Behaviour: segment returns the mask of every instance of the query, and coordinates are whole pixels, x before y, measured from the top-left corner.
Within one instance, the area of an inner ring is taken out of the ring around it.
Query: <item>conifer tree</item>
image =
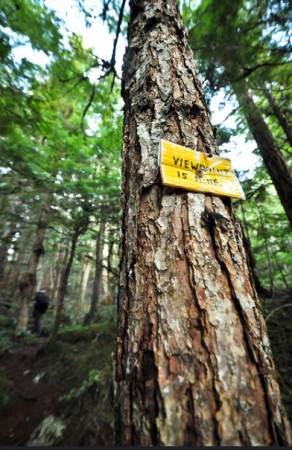
[[[217,154],[218,150],[184,26],[179,15],[175,0],[131,0],[130,6],[131,13],[123,77],[123,94],[125,105],[123,156],[123,204],[120,289],[118,310],[119,316],[117,351],[116,439],[118,445],[270,445],[291,443],[290,429],[282,404],[265,325],[248,265],[240,227],[234,215],[230,199],[162,186],[159,174],[158,153],[160,138],[207,153]]]

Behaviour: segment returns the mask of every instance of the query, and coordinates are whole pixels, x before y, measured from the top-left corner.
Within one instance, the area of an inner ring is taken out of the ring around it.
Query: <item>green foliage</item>
[[[69,393],[59,399],[62,401],[63,400],[69,401],[79,399],[85,392],[94,387],[97,387],[100,380],[100,374],[97,370],[91,369],[88,374],[88,376],[86,380],[84,380],[79,388],[73,388]]]
[[[7,377],[4,370],[0,367],[0,415],[4,414],[7,408],[9,407],[10,403],[10,395],[9,393],[12,387],[12,383],[11,382]]]
[[[109,31],[115,36],[117,28],[121,6],[122,4],[122,0],[112,0],[110,4],[111,8],[109,8],[109,3],[106,1],[103,2],[104,6],[101,16],[104,22],[106,21]],[[129,21],[129,11],[125,8],[123,20],[121,24],[121,31],[125,37],[127,30],[127,25]],[[127,7],[127,3],[125,6]]]
[[[247,77],[259,68],[262,77],[267,75],[270,69],[282,64],[285,65],[286,59],[289,55],[289,38],[288,29],[292,19],[288,1],[276,2],[272,0],[267,2],[263,1],[258,2],[241,0],[236,2],[229,0],[219,3],[213,0],[203,0],[195,10],[190,4],[184,1],[183,13],[190,30],[190,37],[201,72],[205,74],[213,90],[243,77]],[[273,38],[276,34],[281,36],[280,42]]]
[[[89,325],[85,328],[80,325],[74,325],[68,326],[62,330],[58,334],[58,340],[69,343],[73,344],[80,341],[91,341],[98,336],[100,332],[104,332],[108,325],[107,321],[102,323]]]
[[[205,87],[208,97],[223,87],[228,97],[235,88],[239,89],[242,82],[248,85],[258,106],[264,115],[276,141],[286,157],[291,159],[291,151],[288,145],[286,136],[270,108],[263,94],[263,89],[268,89],[272,94],[284,116],[289,117],[289,110],[291,103],[291,93],[289,77],[290,70],[291,48],[289,29],[292,21],[291,6],[289,1],[277,2],[273,0],[265,1],[250,1],[242,0],[235,2],[229,0],[219,3],[213,0],[202,0],[196,8],[189,2],[183,1],[183,14],[190,31],[190,40],[201,75],[205,77]],[[240,108],[237,112],[237,117],[242,119],[237,124],[246,127]]]
[[[112,86],[112,77],[93,81],[100,63],[91,50],[84,48],[82,38],[72,33],[65,45],[60,32],[61,21],[43,3],[32,0],[18,4],[12,1],[6,2],[0,15],[3,35],[1,51],[2,58],[0,89],[0,173],[2,177],[0,188],[0,217],[0,237],[7,234],[11,236],[9,251],[14,255],[6,258],[5,273],[12,273],[19,251],[30,253],[24,236],[30,228],[32,239],[38,226],[41,213],[45,207],[48,212],[46,236],[44,246],[47,251],[44,259],[50,255],[48,251],[55,253],[49,264],[58,267],[59,250],[63,245],[70,248],[73,239],[77,234],[81,247],[85,241],[87,249],[82,254],[88,253],[89,243],[98,229],[101,216],[106,215],[108,224],[118,225],[121,177],[122,116],[118,82]],[[28,59],[17,60],[13,50],[25,45],[38,51],[43,51],[49,56],[46,66],[33,63]],[[72,261],[77,273],[82,271],[81,258]],[[4,294],[8,298],[10,290],[8,286]],[[76,254],[81,254],[77,243]],[[79,300],[74,297],[77,305]],[[25,255],[26,263],[29,257]]]
[[[289,419],[292,423],[292,387],[291,382],[292,360],[292,329],[289,308],[283,308],[276,311],[267,322],[268,333],[275,362],[283,401]],[[275,307],[275,300],[269,300],[271,301],[266,300],[264,309],[266,317]],[[287,299],[283,295],[277,297],[277,304],[284,304],[290,301],[291,297],[291,291]]]
[[[56,341],[36,342],[31,346],[27,346],[26,336],[10,337],[14,344],[13,350],[8,356],[1,355],[3,367],[14,366],[17,373],[13,377],[13,385],[9,380],[5,371],[0,368],[0,411],[10,419],[15,416],[15,401],[18,408],[21,403],[22,389],[31,380],[29,392],[50,401],[50,412],[56,417],[61,416],[62,422],[66,424],[66,430],[60,445],[105,445],[112,442],[113,430],[113,397],[111,353],[115,350],[116,334],[116,325],[114,321],[104,320],[96,324],[87,327],[75,326],[64,327],[60,332]],[[32,406],[34,414],[39,410],[41,421],[43,410],[40,402],[33,402]],[[31,381],[42,375],[38,385]],[[0,331],[9,333],[9,325]],[[27,372],[24,376],[24,363]],[[41,384],[41,395],[39,389]]]
[[[8,330],[3,326],[0,331],[0,356],[4,355],[9,349],[13,347],[13,342],[14,330],[10,329],[11,330]]]
[[[3,328],[9,327],[13,326],[14,322],[13,318],[7,315],[0,315],[0,329],[3,330]]]
[[[224,89],[226,98],[230,98],[243,81],[247,86],[264,117],[275,140],[289,163],[291,159],[291,151],[283,130],[273,113],[263,92],[264,87],[269,89],[284,116],[288,117],[289,104],[291,104],[291,95],[288,78],[290,54],[289,30],[292,19],[289,1],[278,2],[273,0],[263,1],[245,1],[247,0],[217,2],[213,0],[202,0],[195,6],[192,2],[184,0],[182,4],[182,12],[190,32],[190,40],[201,75],[205,78],[205,87],[209,96],[220,89]],[[260,166],[254,173],[251,180],[242,177],[243,187],[248,199],[237,207],[238,215],[242,222],[246,234],[250,239],[255,258],[258,275],[263,285],[272,289],[286,289],[292,285],[291,270],[291,232],[286,216],[264,168]],[[248,139],[253,138],[246,125],[245,118],[239,106],[235,111],[235,134],[244,133]],[[227,137],[218,127],[218,144]],[[259,154],[258,149],[254,151]]]
[[[274,290],[282,290],[292,287],[292,234],[290,225],[287,219],[286,215],[273,187],[266,174],[260,167],[253,178],[242,183],[247,198],[243,203],[235,202],[237,211],[237,216],[241,221],[245,233],[250,239],[256,263],[256,271],[264,287]]]
[[[232,130],[229,129],[223,126],[219,126],[216,133],[216,140],[219,146],[229,142],[232,135],[233,135]]]
[[[83,346],[80,341],[75,345],[78,350],[75,354],[75,358],[67,362],[69,366],[66,372],[67,387],[67,391],[59,401],[63,412],[63,416],[69,416],[71,421],[77,420],[78,439],[79,445],[96,445],[97,441],[101,446],[112,441],[110,436],[113,435],[113,423],[114,419],[113,402],[113,389],[112,382],[113,378],[110,354],[114,351],[116,333],[114,321],[108,322],[105,321],[97,325],[97,334],[94,340],[90,343],[86,342],[86,346],[83,351]],[[98,441],[95,439],[98,435]]]
[[[42,50],[46,52],[52,52],[56,53],[61,36],[59,30],[60,22],[58,18],[45,6],[44,1],[30,0],[19,2],[12,0],[1,0],[0,5],[0,25],[3,27],[10,27],[13,32],[16,33],[13,45],[20,45],[29,40],[29,41],[33,49]]]

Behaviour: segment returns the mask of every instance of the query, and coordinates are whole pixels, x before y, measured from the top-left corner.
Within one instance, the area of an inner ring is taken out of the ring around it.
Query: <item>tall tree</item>
[[[253,137],[257,145],[265,166],[273,182],[289,221],[292,223],[291,200],[289,194],[292,189],[292,173],[269,127],[249,90],[249,86],[258,86],[257,94],[262,94],[261,88],[264,79],[272,80],[280,86],[283,82],[287,83],[286,78],[286,66],[289,61],[289,55],[291,51],[288,32],[285,23],[285,17],[291,21],[288,4],[290,2],[258,1],[246,2],[242,0],[235,2],[229,0],[219,5],[215,0],[203,0],[196,11],[189,12],[190,33],[192,45],[196,57],[200,62],[200,68],[209,81],[212,91],[222,87],[231,86]],[[286,45],[284,45],[272,37],[277,32]],[[289,95],[285,103],[289,103]]]
[[[186,32],[178,12],[175,0],[131,0],[130,6],[131,13],[123,77],[123,93],[125,104],[123,159],[123,204],[118,331],[117,355],[116,435],[118,445],[270,445],[291,443],[290,429],[282,405],[265,326],[247,262],[240,229],[234,215],[230,199],[210,195],[198,194],[162,186],[159,175],[158,151],[161,138],[207,153],[218,153],[202,91],[186,36]]]
[[[268,101],[269,104],[273,113],[274,114],[283,130],[290,145],[292,148],[292,128],[288,120],[283,113],[280,107],[270,91],[267,86],[263,86],[262,90],[263,90],[264,95]]]
[[[99,229],[96,241],[95,264],[95,271],[93,287],[91,302],[89,311],[84,320],[84,325],[87,325],[95,321],[98,309],[98,303],[101,303],[102,299],[103,289],[102,281],[103,282],[102,276],[103,270],[103,258],[105,238],[106,222],[104,212],[102,212],[101,216]]]
[[[287,164],[285,159],[282,154],[265,121],[260,111],[249,92],[246,84],[243,80],[241,83],[234,85],[234,90],[251,132],[258,146],[266,168],[276,189],[283,207],[292,226],[292,198],[291,194],[292,190],[292,173]]]
[[[29,319],[29,302],[32,300],[34,291],[37,281],[37,269],[40,258],[45,253],[44,244],[45,234],[48,223],[48,218],[50,211],[50,205],[48,205],[43,207],[38,219],[35,237],[33,245],[27,266],[24,272],[21,276],[19,283],[20,298],[21,300],[18,318],[17,330],[21,332],[26,331]]]
[[[78,239],[81,235],[85,233],[88,227],[89,221],[89,216],[88,211],[82,211],[82,213],[77,212],[76,216],[76,220],[74,222],[74,229],[71,238],[70,243],[70,247],[68,259],[61,273],[60,279],[60,283],[58,292],[56,300],[56,310],[54,324],[52,332],[51,339],[56,339],[57,334],[60,326],[61,320],[61,315],[63,310],[64,304],[64,300],[66,293],[67,285],[73,262],[75,254]]]

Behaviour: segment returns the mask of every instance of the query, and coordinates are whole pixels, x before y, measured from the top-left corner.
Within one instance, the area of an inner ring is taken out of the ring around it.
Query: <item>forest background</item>
[[[126,36],[128,13],[125,1],[102,1],[97,7],[89,2],[75,1],[88,30],[100,19],[106,24],[112,37],[112,52],[109,58],[97,56],[94,49],[85,47],[82,36],[71,31],[64,20],[44,2],[31,0],[19,1],[0,1],[1,112],[0,183],[0,260],[1,354],[4,358],[16,349],[35,347],[39,352],[39,343],[30,332],[31,302],[34,292],[41,287],[46,288],[54,304],[45,317],[45,332],[50,338],[42,357],[48,366],[62,355],[71,369],[61,394],[56,396],[61,402],[63,416],[75,426],[69,406],[71,401],[81,409],[90,432],[75,435],[75,444],[108,443],[102,429],[111,430],[113,426],[112,398],[113,394],[111,354],[115,346],[116,301],[118,289],[121,162],[123,106],[120,94],[120,74],[116,64],[118,40]],[[273,170],[277,156],[285,170],[291,168],[291,76],[290,61],[291,39],[291,8],[288,1],[223,1],[204,0],[195,6],[192,1],[181,1],[180,8],[189,32],[190,41],[209,105],[219,92],[220,100],[219,109],[229,106],[228,117],[215,124],[222,154],[233,159],[234,136],[243,136],[253,149],[258,164],[251,163],[250,170],[236,170],[246,196],[246,201],[232,201],[241,224],[257,289],[268,325],[284,401],[291,420],[291,354],[292,340],[290,319],[292,274],[291,261],[291,203],[291,178]],[[1,373],[3,421],[13,412],[13,388],[4,369]],[[106,412],[101,418],[96,411],[99,426],[88,416],[91,406],[102,403]],[[51,387],[64,375],[61,363],[53,378],[47,380]],[[267,156],[272,150],[274,155],[270,164]],[[29,436],[24,434],[19,440],[28,440]],[[259,123],[260,133],[255,127],[254,122]],[[4,442],[15,443],[15,436],[10,440]]]

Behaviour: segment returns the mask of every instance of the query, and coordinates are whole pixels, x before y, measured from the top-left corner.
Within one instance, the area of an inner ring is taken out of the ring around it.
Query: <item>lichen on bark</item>
[[[123,206],[122,233],[120,250],[121,270],[118,313],[116,423],[117,445],[261,445],[286,444],[290,442],[290,430],[282,405],[266,331],[247,261],[240,227],[234,215],[230,199],[190,192],[162,186],[159,174],[158,153],[160,138],[208,153],[219,153],[185,30],[174,0],[135,0],[130,3],[129,45],[125,57],[123,80],[123,93],[125,104],[123,159]]]

